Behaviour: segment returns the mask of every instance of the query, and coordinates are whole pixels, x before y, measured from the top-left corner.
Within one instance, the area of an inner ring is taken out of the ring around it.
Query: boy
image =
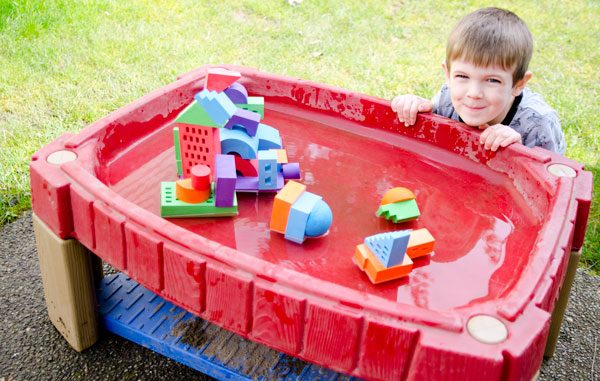
[[[392,108],[398,115],[399,120],[407,126],[414,125],[418,112],[431,112],[460,121],[483,130],[480,136],[480,143],[493,151],[513,143],[521,143],[529,147],[538,146],[564,155],[565,141],[556,112],[537,94],[525,87],[532,75],[527,69],[532,53],[532,37],[525,23],[511,11],[495,8],[486,8],[475,11],[463,18],[455,27],[448,38],[445,62],[442,66],[446,77],[446,83],[432,101],[411,94],[399,95],[392,100]]]

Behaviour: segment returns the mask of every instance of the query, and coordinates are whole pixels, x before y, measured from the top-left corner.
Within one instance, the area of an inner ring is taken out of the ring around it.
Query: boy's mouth
[[[467,109],[474,110],[476,111],[481,110],[485,108],[485,106],[476,106],[464,105]]]

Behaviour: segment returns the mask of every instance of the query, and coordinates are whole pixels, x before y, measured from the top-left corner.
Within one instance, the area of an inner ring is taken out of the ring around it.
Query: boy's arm
[[[566,144],[565,141],[558,117],[555,112],[553,112],[545,115],[533,114],[528,117],[527,120],[532,125],[528,129],[529,132],[524,139],[523,144],[530,147],[538,146],[547,150],[561,154],[565,153]]]

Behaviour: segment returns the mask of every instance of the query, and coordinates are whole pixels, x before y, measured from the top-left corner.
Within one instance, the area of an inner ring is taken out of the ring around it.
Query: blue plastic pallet
[[[100,316],[105,329],[219,380],[359,380],[356,378],[345,375],[317,366],[245,339],[240,336],[216,326],[161,298],[121,273],[104,277],[97,289]]]

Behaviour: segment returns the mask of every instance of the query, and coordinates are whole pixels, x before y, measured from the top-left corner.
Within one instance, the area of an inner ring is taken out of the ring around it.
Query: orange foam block
[[[209,198],[211,193],[211,189],[209,188],[206,190],[198,190],[193,187],[191,178],[187,178],[176,182],[176,198],[181,201],[192,204],[196,204],[205,202]]]
[[[289,213],[292,205],[302,194],[306,189],[306,185],[293,181],[289,181],[275,197],[273,207],[270,223],[270,229],[280,233],[285,234]]]
[[[410,257],[406,254],[404,257],[403,263],[392,267],[386,268],[364,243],[357,245],[353,259],[354,263],[363,271],[366,273],[372,283],[375,284],[397,279],[408,275],[413,267],[413,263]]]
[[[412,231],[409,240],[407,248],[406,254],[412,259],[426,255],[432,252],[434,248],[435,240],[431,233],[425,228]]]
[[[414,193],[408,189],[403,187],[397,187],[387,190],[379,204],[383,205],[415,199]]]
[[[284,149],[275,149],[277,161],[278,164],[286,164],[288,163],[288,159],[286,150]]]

